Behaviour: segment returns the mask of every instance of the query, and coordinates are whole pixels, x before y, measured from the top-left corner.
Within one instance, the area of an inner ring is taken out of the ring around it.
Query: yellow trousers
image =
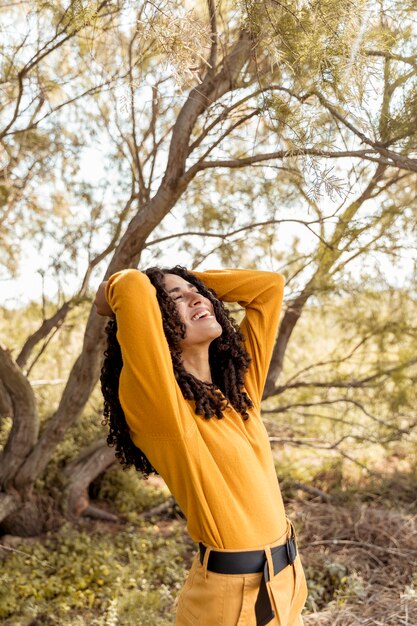
[[[262,574],[260,573],[241,575],[219,574],[208,571],[206,566],[210,550],[215,548],[207,548],[203,564],[201,564],[199,554],[195,556],[191,570],[179,596],[176,620],[176,626],[256,626],[255,606]],[[267,584],[268,591],[275,617],[267,626],[303,626],[301,612],[307,596],[307,587],[300,559],[298,553],[294,564],[286,567],[273,577]],[[270,549],[285,542],[281,539],[265,548],[267,560],[271,560]]]

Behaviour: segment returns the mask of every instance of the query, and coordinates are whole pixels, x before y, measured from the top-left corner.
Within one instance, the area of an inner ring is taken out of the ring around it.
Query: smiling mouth
[[[191,321],[198,321],[198,320],[211,318],[214,316],[207,310],[198,313],[191,318]]]

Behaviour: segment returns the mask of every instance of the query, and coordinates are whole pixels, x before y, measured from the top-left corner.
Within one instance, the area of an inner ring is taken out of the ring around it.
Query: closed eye
[[[176,301],[182,298],[184,294],[179,294],[177,295],[172,297],[173,300]],[[190,293],[198,295],[201,295],[199,291],[197,289],[192,289],[194,290],[190,290],[189,294]]]

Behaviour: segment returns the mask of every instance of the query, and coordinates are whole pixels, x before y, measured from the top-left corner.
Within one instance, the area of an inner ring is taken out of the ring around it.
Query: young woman
[[[172,269],[126,270],[117,273],[100,286],[95,302],[98,314],[113,316],[107,327],[108,343],[101,379],[105,403],[104,413],[110,425],[109,443],[116,446],[116,455],[125,466],[133,465],[145,474],[156,470],[164,479],[186,517],[188,532],[200,547],[179,597],[176,620],[176,626],[301,626],[301,613],[306,597],[306,583],[296,546],[293,528],[286,517],[266,431],[260,416],[261,399],[278,326],[284,281],[281,275],[268,272],[237,270],[190,272],[178,266]],[[246,311],[239,328],[229,315],[223,302],[238,302]]]

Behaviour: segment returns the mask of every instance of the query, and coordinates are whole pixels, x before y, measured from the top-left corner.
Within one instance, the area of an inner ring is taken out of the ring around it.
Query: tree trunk
[[[79,416],[88,400],[99,376],[101,359],[104,346],[104,328],[106,321],[91,310],[85,333],[82,352],[73,366],[59,405],[55,413],[44,429],[36,445],[19,470],[17,478],[21,484],[32,484],[45,469],[57,445],[63,438],[67,430]]]
[[[21,501],[19,496],[17,492],[13,493],[0,493],[0,521],[4,519],[15,511],[19,506]]]
[[[4,449],[0,455],[0,488],[4,490],[11,486],[16,488],[25,486],[25,483],[20,482],[17,477],[17,472],[37,441],[39,429],[36,401],[30,383],[13,360],[7,350],[0,346],[0,378],[11,400],[13,424],[12,429]]]
[[[114,449],[108,446],[106,440],[100,439],[83,451],[80,456],[68,465],[65,469],[65,475],[70,478],[66,494],[66,501],[64,505],[67,516],[71,519],[75,519],[84,514],[91,516],[104,518],[110,521],[118,521],[117,517],[104,511],[94,514],[95,509],[90,504],[88,490],[90,483],[112,465],[116,461],[115,456]]]
[[[13,409],[12,408],[12,404],[10,396],[1,380],[0,381],[0,419],[6,417],[11,417]]]

